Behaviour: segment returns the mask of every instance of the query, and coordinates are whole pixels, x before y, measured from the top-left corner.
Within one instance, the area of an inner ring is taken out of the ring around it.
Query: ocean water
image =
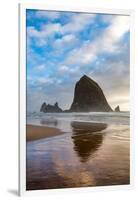
[[[130,135],[129,137],[130,129],[129,123],[130,121],[130,116],[129,112],[109,113],[93,113],[95,112],[87,113],[38,113],[34,112],[27,115],[27,124],[47,126],[59,128],[64,134],[58,136],[27,142],[27,180],[26,184],[27,190],[44,189],[61,188],[76,187],[97,186],[116,185],[129,184],[130,176],[130,162],[129,155]],[[106,128],[98,132],[84,131],[77,131],[72,128],[71,123],[72,121],[87,122],[99,122],[108,124]]]

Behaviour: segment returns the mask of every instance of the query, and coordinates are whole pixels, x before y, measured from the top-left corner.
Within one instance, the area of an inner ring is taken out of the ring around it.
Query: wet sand
[[[130,182],[130,170],[129,147],[129,125],[111,125],[101,131],[96,132],[84,130],[78,130],[78,122],[77,124],[77,130],[72,127],[69,131],[64,134],[59,133],[59,137],[54,137],[44,138],[40,140],[31,141],[27,143],[27,160],[26,183],[26,189],[29,190],[49,189],[64,188],[96,186],[119,185],[128,185]],[[81,128],[85,129],[84,128],[84,124],[81,124]],[[67,126],[67,125],[64,120],[63,124]],[[49,128],[53,131],[54,129]]]
[[[27,134],[26,139],[27,141],[31,141],[40,139],[50,137],[59,135],[63,134],[59,129],[55,128],[48,127],[44,126],[28,125],[27,126]]]

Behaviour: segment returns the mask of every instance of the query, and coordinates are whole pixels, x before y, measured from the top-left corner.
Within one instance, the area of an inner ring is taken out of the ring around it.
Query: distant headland
[[[42,112],[48,113],[55,112],[59,113],[60,112],[111,112],[113,111],[111,107],[108,103],[106,98],[102,90],[98,84],[96,82],[86,75],[83,75],[80,79],[76,84],[75,86],[73,102],[68,110],[63,110],[58,106],[58,102],[57,101],[54,105],[48,104],[45,103],[47,102],[42,103],[40,110]],[[121,111],[120,110],[119,106],[114,110],[117,112]]]

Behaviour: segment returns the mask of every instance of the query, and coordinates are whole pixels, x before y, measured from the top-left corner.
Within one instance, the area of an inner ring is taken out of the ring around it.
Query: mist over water
[[[60,188],[72,187],[95,186],[116,185],[125,184],[129,184],[129,131],[129,122],[130,118],[128,112],[123,112],[117,113],[51,113],[29,113],[27,116],[27,123],[37,125],[55,127],[60,129],[65,133],[58,136],[27,142],[27,190],[33,189]],[[84,122],[98,122],[106,123],[107,127],[97,132],[93,132],[89,130],[83,131],[73,129],[71,125],[71,121]]]
[[[70,122],[74,121],[95,122],[107,123],[108,125],[111,124],[129,125],[130,121],[130,113],[128,112],[98,112],[80,113],[47,113],[37,112],[27,113],[27,122],[28,124],[52,126],[53,127],[54,125],[60,128],[62,128],[61,124],[64,122],[70,126]],[[67,131],[67,127],[65,125],[65,130],[63,131]]]

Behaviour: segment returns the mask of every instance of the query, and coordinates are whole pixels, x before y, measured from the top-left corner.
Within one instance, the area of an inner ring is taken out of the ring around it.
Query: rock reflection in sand
[[[58,121],[56,119],[50,118],[48,119],[41,119],[40,122],[41,125],[52,125],[57,126],[58,125]]]
[[[76,154],[80,157],[80,161],[82,162],[86,162],[91,155],[99,148],[102,143],[104,135],[100,131],[104,130],[107,126],[106,124],[100,123],[96,123],[78,122],[76,121],[71,123],[73,129],[73,133],[72,137],[74,145],[74,150],[78,153]]]
[[[99,148],[102,143],[103,139],[103,134],[99,133],[83,132],[84,133],[78,132],[74,132],[72,137],[74,144],[74,149],[77,153],[80,158],[81,163],[82,162],[86,162],[89,157],[90,156]]]

